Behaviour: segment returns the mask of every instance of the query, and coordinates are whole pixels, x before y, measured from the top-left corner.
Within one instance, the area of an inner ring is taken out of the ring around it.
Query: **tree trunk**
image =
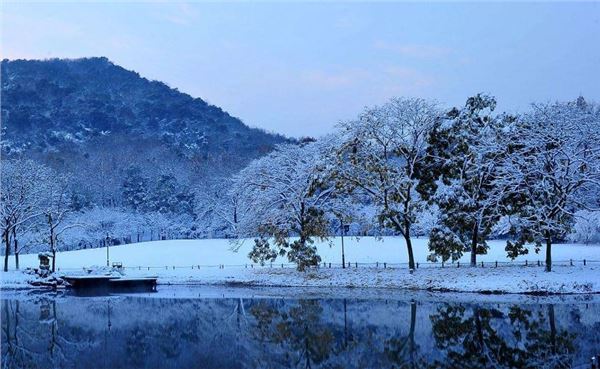
[[[9,231],[7,228],[3,233],[5,245],[5,252],[4,267],[4,271],[7,272],[8,270],[8,263],[10,251]]]
[[[415,353],[416,349],[415,338],[416,314],[417,310],[417,305],[416,301],[411,301],[411,316],[409,334],[409,348],[410,362],[415,364]]]
[[[477,341],[479,348],[480,351],[483,352],[485,344],[481,319],[479,308],[475,308],[474,310],[474,314],[476,327]]]
[[[408,227],[406,227],[404,235],[408,253],[409,265],[409,269],[410,273],[413,273],[415,269],[415,265],[413,251],[412,244],[410,236],[410,231]]]
[[[19,270],[19,256],[18,243],[16,233],[16,227],[13,227],[13,240],[14,248],[15,262],[16,270]]]
[[[49,242],[50,250],[52,254],[52,269],[51,267],[53,274],[55,271],[55,264],[56,254],[55,241],[56,243],[54,232],[55,230],[53,225],[52,216],[51,214],[47,214],[47,219],[49,227],[50,232],[49,233]]]
[[[471,250],[471,256],[470,263],[472,267],[476,267],[477,261],[477,254],[478,234],[478,224],[479,223],[475,222],[472,233]]]
[[[53,248],[52,253],[52,271],[54,274],[55,270],[55,264],[56,256],[56,252]]]
[[[545,271],[547,272],[551,272],[552,264],[552,258],[551,251],[552,241],[550,236],[546,236],[546,264]]]
[[[556,354],[556,327],[555,320],[554,307],[551,303],[549,306],[548,304],[548,314],[550,326],[550,332],[551,350],[552,354]]]
[[[411,209],[411,186],[409,183],[406,193],[406,199],[404,202],[404,207],[405,215],[403,221],[403,226],[404,230],[403,234],[405,239],[408,253],[409,263],[409,273],[413,273],[415,269],[415,265],[413,252],[411,238],[410,240],[411,234],[410,230],[411,226],[411,221],[406,217],[411,213],[410,209]]]

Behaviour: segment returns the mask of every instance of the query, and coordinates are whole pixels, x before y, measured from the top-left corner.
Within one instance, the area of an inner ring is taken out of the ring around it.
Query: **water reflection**
[[[42,295],[34,298],[2,299],[2,367],[7,368],[145,368],[149,367],[180,368],[194,367],[211,368],[528,368],[553,368],[590,367],[590,358],[600,351],[600,304],[479,304],[347,299],[232,299],[164,298],[127,296],[83,297]]]
[[[575,332],[570,332],[565,328],[557,328],[554,305],[548,305],[534,311],[511,305],[506,313],[498,309],[491,308],[456,306],[446,305],[438,308],[436,313],[431,316],[432,330],[437,347],[443,352],[444,360],[436,363],[437,367],[455,367],[459,365],[476,368],[502,367],[511,368],[571,368],[574,350]]]

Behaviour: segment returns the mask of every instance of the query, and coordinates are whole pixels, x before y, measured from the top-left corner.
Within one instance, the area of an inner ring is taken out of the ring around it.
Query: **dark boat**
[[[82,276],[64,276],[63,279],[69,283],[69,287],[79,290],[100,291],[153,291],[156,289],[157,277],[147,277],[131,278],[97,275],[84,275]]]

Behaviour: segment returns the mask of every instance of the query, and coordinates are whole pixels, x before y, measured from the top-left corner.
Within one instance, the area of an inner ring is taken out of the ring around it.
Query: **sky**
[[[2,3],[1,58],[16,59],[70,58],[105,56],[115,63],[222,108],[251,126],[292,136],[317,136],[331,132],[338,121],[355,118],[366,106],[380,105],[393,96],[421,97],[435,100],[447,107],[463,105],[468,96],[482,91],[497,96],[499,111],[524,112],[533,101],[570,100],[582,95],[591,100],[600,101],[600,2],[468,3],[435,2],[323,3],[258,2],[209,3],[141,2],[9,2]]]

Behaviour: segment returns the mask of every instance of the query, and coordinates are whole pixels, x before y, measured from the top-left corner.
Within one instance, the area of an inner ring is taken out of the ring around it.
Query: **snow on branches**
[[[429,258],[434,261],[440,256],[444,262],[449,259],[458,260],[466,250],[471,252],[471,265],[476,265],[476,255],[486,253],[487,248],[486,239],[501,216],[498,206],[502,195],[495,185],[495,180],[498,174],[498,165],[505,152],[502,135],[502,127],[513,118],[492,115],[496,105],[495,98],[483,94],[479,94],[468,99],[463,109],[451,109],[429,133],[426,163],[420,186],[421,193],[440,208],[439,223],[431,230],[429,247],[432,252]]]
[[[420,99],[396,98],[382,106],[367,109],[355,120],[341,123],[339,127],[342,140],[333,174],[339,188],[350,193],[358,192],[367,197],[376,209],[376,216],[381,227],[398,232],[404,237],[407,247],[410,271],[415,268],[411,239],[413,225],[416,223],[418,214],[423,211],[426,205],[417,191],[420,176],[427,153],[427,137],[439,115],[436,104]]]
[[[31,160],[14,159],[2,161],[1,170],[0,210],[2,237],[5,248],[4,270],[8,271],[8,257],[11,251],[11,243],[14,247],[15,259],[18,269],[18,256],[21,249],[18,242],[18,235],[21,230],[26,230],[32,227],[36,218],[42,215],[47,198],[45,187],[51,177],[50,171],[45,167]]]
[[[501,173],[498,177],[498,185],[502,187],[506,198],[505,212],[514,214],[517,220],[513,225],[512,232],[518,236],[518,240],[514,243],[509,242],[506,249],[517,255],[524,252],[523,245],[527,242],[536,242],[538,252],[542,242],[546,244],[546,270],[551,271],[551,248],[553,240],[564,239],[571,230],[575,215],[578,210],[598,210],[600,205],[600,111],[597,106],[586,103],[582,98],[575,102],[533,105],[531,112],[524,115],[507,130],[506,141],[509,142],[508,152],[500,168]]]
[[[320,188],[318,180],[318,165],[325,142],[318,141],[304,143],[300,145],[281,145],[268,155],[253,162],[237,175],[232,191],[239,199],[240,214],[236,228],[239,237],[260,236],[255,241],[255,246],[249,256],[256,262],[272,261],[278,256],[287,255],[289,261],[296,263],[299,270],[319,264],[320,259],[313,244],[314,238],[323,239],[328,237],[328,226],[324,210],[333,193],[333,188]]]

